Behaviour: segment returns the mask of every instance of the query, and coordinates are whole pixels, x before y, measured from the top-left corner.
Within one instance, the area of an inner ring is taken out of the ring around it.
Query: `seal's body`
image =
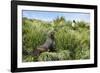
[[[41,45],[34,50],[33,53],[34,56],[39,56],[40,53],[48,51],[54,51],[55,45],[54,34],[53,30],[52,32],[49,32],[48,36],[45,42],[43,42],[45,43]]]

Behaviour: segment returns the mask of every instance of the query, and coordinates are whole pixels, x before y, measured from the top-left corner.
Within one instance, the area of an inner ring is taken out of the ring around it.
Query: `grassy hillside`
[[[23,42],[22,49],[23,49],[22,58],[23,62],[28,62],[43,61],[47,61],[64,60],[74,60],[85,59],[89,59],[90,57],[90,30],[89,26],[90,24],[83,21],[77,21],[74,27],[72,27],[72,21],[68,21],[63,17],[57,17],[56,19],[50,22],[43,21],[41,20],[33,19],[23,18],[22,27],[22,44]],[[56,30],[55,36],[56,48],[55,52],[44,52],[40,54],[40,56],[35,57],[30,54],[27,55],[26,52],[30,53],[31,52],[35,50],[37,46],[38,46],[44,43],[46,39],[47,35],[50,30],[52,30],[52,29]]]

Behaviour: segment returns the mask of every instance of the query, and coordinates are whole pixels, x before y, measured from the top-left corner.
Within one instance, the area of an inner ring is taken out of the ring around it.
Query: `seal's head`
[[[49,38],[54,39],[55,32],[56,31],[52,30],[50,32],[49,30],[48,36]]]

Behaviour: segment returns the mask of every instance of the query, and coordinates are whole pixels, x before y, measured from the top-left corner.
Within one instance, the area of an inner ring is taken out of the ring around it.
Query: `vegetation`
[[[50,22],[43,21],[41,20],[33,19],[23,18],[22,27],[22,44],[23,42],[22,48],[23,52],[22,54],[23,62],[27,62],[44,61],[48,61],[65,60],[72,60],[89,59],[90,57],[90,32],[89,23],[87,23],[83,21],[77,21],[74,27],[72,27],[72,21],[68,21],[63,17],[57,17],[56,19]],[[37,46],[38,46],[44,43],[46,39],[47,35],[50,30],[52,30],[53,28],[56,32],[55,33],[55,40],[56,44],[55,45],[56,49],[53,53],[52,51],[48,52],[44,52],[39,55],[41,56],[32,56],[32,54],[26,54],[29,53],[35,50]]]

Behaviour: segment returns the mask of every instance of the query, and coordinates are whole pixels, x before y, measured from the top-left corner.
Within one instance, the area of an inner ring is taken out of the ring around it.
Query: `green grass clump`
[[[64,50],[60,52],[45,52],[40,55],[38,59],[38,61],[52,61],[65,60],[69,60],[70,58],[70,52],[68,50]]]

